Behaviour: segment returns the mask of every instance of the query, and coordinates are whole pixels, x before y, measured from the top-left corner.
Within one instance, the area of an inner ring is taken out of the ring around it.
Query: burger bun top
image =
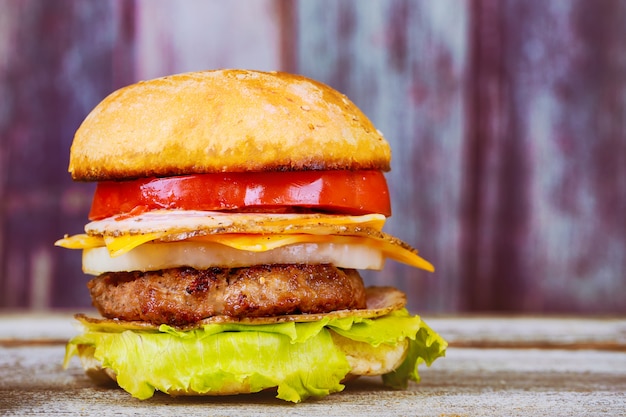
[[[388,143],[367,117],[344,95],[326,85],[301,76],[286,73],[239,70],[214,70],[179,74],[137,83],[113,92],[94,108],[77,130],[71,147],[69,170],[75,180],[86,181],[120,180],[144,177],[227,172],[360,169],[390,170],[390,149]]]

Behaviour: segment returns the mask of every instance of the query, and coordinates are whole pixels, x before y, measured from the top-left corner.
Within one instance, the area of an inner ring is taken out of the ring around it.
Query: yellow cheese
[[[90,236],[86,234],[76,234],[78,235],[69,236],[67,235],[63,238],[56,241],[54,245],[57,246],[69,249],[84,249],[105,246],[103,238],[98,236]]]
[[[191,238],[187,240],[211,242],[217,243],[240,250],[255,252],[262,252],[293,244],[306,243],[327,243],[331,242],[368,245],[381,251],[386,257],[409,265],[418,268],[433,272],[434,268],[429,262],[418,256],[417,251],[400,241],[388,235],[382,234],[371,236],[318,235],[304,234],[267,235],[257,234],[215,234]],[[74,249],[85,249],[106,246],[109,251],[111,257],[119,256],[145,243],[166,237],[164,233],[152,233],[139,235],[127,235],[119,237],[92,237],[84,234],[67,237],[56,242],[57,246]]]
[[[118,237],[106,236],[104,238],[104,242],[111,256],[114,257],[126,253],[142,244],[158,239],[165,233],[145,233],[147,234],[131,235],[123,235]]]

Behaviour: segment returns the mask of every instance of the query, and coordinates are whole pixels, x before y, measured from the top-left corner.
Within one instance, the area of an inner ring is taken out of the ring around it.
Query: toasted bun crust
[[[301,76],[283,73],[236,70],[217,70],[179,74],[137,83],[113,92],[94,108],[77,131],[71,148],[69,170],[75,180],[93,181],[218,172],[360,169],[389,170],[390,150],[388,143],[370,121],[346,96],[323,84]]]

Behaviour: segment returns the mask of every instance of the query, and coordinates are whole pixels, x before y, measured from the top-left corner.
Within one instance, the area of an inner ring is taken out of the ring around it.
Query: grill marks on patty
[[[93,304],[104,317],[132,321],[146,321],[156,324],[183,326],[208,317],[223,315],[239,318],[276,316],[288,314],[314,314],[346,309],[366,309],[365,289],[361,278],[356,270],[345,270],[329,265],[289,265],[262,265],[244,268],[213,268],[201,270],[185,267],[146,272],[128,272],[106,273],[91,280],[88,284]]]

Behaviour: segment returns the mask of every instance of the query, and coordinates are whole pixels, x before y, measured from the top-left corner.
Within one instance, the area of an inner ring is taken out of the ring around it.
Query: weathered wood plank
[[[621,351],[626,351],[626,318],[554,317],[524,316],[501,317],[485,316],[438,317],[426,315],[423,319],[452,345],[460,346],[511,347],[573,348],[588,347]],[[9,343],[15,345],[24,342],[62,343],[79,332],[79,327],[71,312],[38,313],[32,312],[0,313],[0,343]],[[85,309],[86,314],[97,317],[97,312]]]
[[[623,41],[626,37],[626,3],[619,1],[588,2],[583,0],[566,2],[481,0],[473,2],[471,34],[473,40],[468,85],[469,89],[466,190],[464,220],[464,310],[625,312],[626,266],[626,139],[626,62],[623,58]]]
[[[89,110],[111,90],[142,78],[182,71],[220,66],[294,70],[328,83],[350,96],[388,137],[395,152],[390,180],[394,211],[387,230],[418,247],[437,267],[436,274],[426,274],[391,262],[381,274],[366,272],[366,282],[397,285],[409,294],[410,307],[418,312],[486,311],[626,313],[626,280],[626,63],[623,54],[626,31],[626,3],[619,0],[549,2],[537,0],[348,1],[286,2],[276,0],[240,1],[189,1],[181,4],[164,1],[1,0],[0,5],[0,92],[0,307],[86,307],[90,304],[78,253],[51,247],[53,241],[64,234],[82,231],[91,196],[91,185],[72,184],[65,170],[72,134]]]
[[[0,315],[0,340],[11,335],[22,339],[21,345],[0,343],[0,415],[56,415],[79,414],[88,416],[109,415],[143,415],[166,416],[183,415],[321,415],[344,416],[417,415],[424,416],[461,415],[484,416],[498,415],[517,416],[620,416],[626,409],[626,355],[622,352],[587,349],[581,350],[509,348],[505,349],[450,347],[446,357],[435,362],[431,368],[420,368],[421,384],[411,384],[405,392],[385,389],[378,378],[362,378],[349,384],[344,392],[293,406],[276,399],[272,391],[246,396],[224,397],[174,398],[159,394],[147,401],[136,400],[120,389],[95,386],[83,373],[77,361],[73,360],[66,372],[60,366],[64,351],[63,344],[30,344],[27,340],[55,337],[57,330],[66,337],[74,333],[68,325],[70,314],[52,315]],[[533,339],[562,342],[564,337],[585,338],[603,340],[611,334],[616,334],[624,344],[625,319],[531,318],[442,317],[428,319],[429,323],[454,341],[474,340],[478,337],[488,341],[504,337],[521,340]]]
[[[390,1],[338,2],[332,1],[298,2],[298,50],[297,67],[300,72],[333,86],[351,98],[386,136],[392,148],[392,171],[388,174],[393,214],[386,226],[388,231],[417,247],[423,256],[433,262],[437,270],[435,274],[424,273],[394,262],[389,262],[382,272],[364,274],[368,282],[399,287],[409,293],[409,307],[423,311],[457,310],[463,296],[460,290],[463,269],[460,263],[460,207],[465,105],[464,84],[468,46],[466,37],[470,3],[455,1]]]
[[[529,347],[544,349],[550,348],[573,349],[593,349],[612,350],[626,352],[626,319],[622,318],[557,317],[533,316],[512,316],[508,317],[478,316],[472,317],[465,316],[461,317],[427,319],[428,324],[439,332],[454,346],[470,346],[491,348],[500,347],[522,348]]]
[[[624,125],[626,72],[620,48],[626,35],[624,2],[607,0],[595,5],[585,1],[561,2],[480,0],[469,2],[320,2],[299,4],[299,64],[301,71],[345,91],[374,121],[390,140],[394,151],[393,171],[389,175],[395,212],[388,229],[416,245],[437,267],[437,274],[422,276],[394,263],[380,275],[368,274],[372,282],[392,282],[408,292],[411,307],[433,311],[441,307],[464,310],[623,312],[626,269],[626,185],[626,130]]]
[[[144,78],[175,72],[223,67],[249,67],[259,69],[276,69],[281,63],[281,28],[274,23],[281,11],[274,0],[246,2],[246,13],[241,13],[242,2],[191,1],[178,4],[166,1],[123,1],[106,0],[95,3],[69,0],[32,1],[4,1],[0,2],[0,50],[6,59],[0,64],[0,89],[3,97],[0,108],[0,308],[26,307],[36,309],[63,307],[88,307],[91,303],[86,287],[87,277],[81,273],[81,253],[53,247],[53,242],[65,234],[79,233],[83,230],[94,189],[93,184],[72,183],[67,170],[70,146],[75,131],[89,111],[108,94],[116,89]]]
[[[410,385],[407,391],[394,391],[383,388],[378,379],[366,378],[354,381],[341,393],[295,405],[285,403],[274,398],[274,393],[268,392],[246,396],[226,397],[173,398],[160,394],[147,401],[136,400],[120,389],[94,386],[75,362],[66,372],[60,369],[59,361],[64,353],[62,347],[38,347],[18,349],[0,347],[0,368],[3,374],[0,383],[0,412],[4,415],[37,415],[41,416],[70,415],[99,416],[104,415],[203,416],[207,415],[226,416],[326,415],[331,416],[405,416],[409,415],[434,416],[470,415],[475,416],[624,416],[626,385],[624,354],[603,352],[560,352],[544,355],[532,350],[507,350],[459,349],[450,352],[447,359],[421,372],[422,383]]]
[[[282,43],[281,10],[275,0],[235,1],[222,2],[218,1],[192,0],[181,2],[174,2],[167,0],[136,0],[136,12],[137,30],[135,34],[136,56],[135,78],[139,80],[153,78],[183,72],[222,68],[238,68],[262,70],[275,70],[280,68],[283,58],[281,47]]]
[[[128,42],[121,34],[126,29],[123,24],[129,3],[106,1],[94,3],[68,0],[40,1],[0,1],[0,49],[4,58],[0,69],[0,88],[2,98],[0,109],[0,307],[29,307],[38,309],[68,305],[86,306],[90,304],[85,289],[85,279],[81,272],[81,258],[51,245],[65,233],[81,231],[90,205],[93,187],[86,184],[73,184],[67,173],[69,150],[74,133],[85,116],[101,99],[116,87],[114,83],[128,84],[128,69],[116,67],[116,63],[126,61],[130,53]]]

